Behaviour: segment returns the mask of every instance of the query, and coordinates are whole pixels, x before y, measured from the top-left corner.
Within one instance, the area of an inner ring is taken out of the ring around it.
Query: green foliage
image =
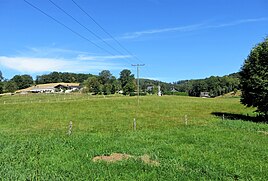
[[[112,88],[112,84],[104,84],[102,90],[104,95],[108,95],[111,94]]]
[[[210,77],[205,79],[193,80],[180,81],[176,83],[175,87],[178,91],[183,92],[188,92],[190,96],[194,96],[199,97],[201,92],[209,92],[210,96],[213,97],[219,96],[233,91],[239,89],[240,82],[238,77],[239,77],[237,73],[233,74],[231,74],[223,77],[213,76]]]
[[[212,112],[223,112],[253,116],[252,108],[245,108],[236,97],[231,99],[226,98],[204,99],[192,97],[170,96],[159,97],[155,96],[140,96],[140,106],[137,114],[135,110],[138,101],[135,97],[131,97],[93,96],[82,94],[67,95],[55,94],[35,94],[27,95],[1,96],[0,101],[0,178],[7,180],[267,180],[268,176],[267,151],[268,153],[267,140],[268,125],[242,121],[243,120],[227,120],[223,121],[219,118],[212,115]],[[134,158],[114,163],[96,162],[91,161],[95,156],[104,155],[109,155],[116,152],[129,154],[137,157],[147,154],[154,160],[160,162],[159,166],[150,165]],[[66,133],[71,119],[73,123],[73,131],[69,137]],[[133,119],[137,115],[137,131],[132,131]],[[184,116],[188,114],[188,126],[184,125]],[[66,96],[66,101],[62,98]],[[34,103],[29,103],[30,99]]]
[[[17,90],[17,86],[16,82],[15,82],[11,80],[9,81],[4,82],[4,88],[5,92],[11,92],[12,93],[16,91]]]
[[[120,81],[118,80],[113,76],[112,75],[111,82],[111,86],[112,84],[111,90],[111,94],[115,94],[117,92],[121,89]]]
[[[4,78],[1,71],[0,72],[0,82],[2,82]]]
[[[82,83],[90,77],[94,76],[91,74],[85,74],[77,73],[79,74],[73,73],[63,72],[51,72],[51,73],[46,75],[46,74],[39,76],[36,77],[36,79],[35,83],[38,84],[55,83],[63,82],[68,83]]]
[[[241,77],[241,87],[242,93],[241,102],[245,105],[249,107],[251,106],[256,107],[258,112],[262,113],[268,117],[268,38],[265,39],[265,40],[256,46],[252,49],[242,68],[240,73]]]
[[[133,74],[131,74],[131,71],[126,69],[125,69],[121,71],[120,74],[119,80],[121,84],[121,86],[123,90],[123,94],[125,95],[129,95],[130,93],[135,91],[135,79]]]
[[[165,92],[165,95],[171,95],[184,96],[188,96],[188,93],[186,92],[173,92],[169,91],[171,92]]]
[[[104,70],[100,72],[99,75],[99,81],[102,85],[109,84],[111,83],[112,75],[109,70]]]
[[[83,85],[87,88],[89,92],[91,92],[95,94],[99,94],[102,93],[102,87],[101,83],[100,83],[98,78],[94,76],[95,77],[90,77],[85,81],[84,81]]]
[[[0,82],[0,94],[4,93],[3,92],[3,86],[4,86],[3,82]]]
[[[29,75],[16,75],[9,81],[11,81],[15,83],[17,87],[16,89],[22,89],[30,87],[33,83],[33,78]]]
[[[145,79],[140,79],[140,83],[142,91],[147,92],[150,94],[157,94],[158,92],[158,85],[160,85],[161,89],[162,92],[164,93],[169,92],[174,88],[174,84],[164,82],[155,80]]]

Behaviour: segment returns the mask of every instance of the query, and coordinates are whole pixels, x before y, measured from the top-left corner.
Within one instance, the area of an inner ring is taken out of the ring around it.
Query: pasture
[[[255,123],[253,109],[245,107],[239,103],[239,98],[223,98],[207,99],[179,96],[148,96],[140,97],[140,104],[137,108],[137,97],[111,96],[91,96],[78,94],[70,95],[38,94],[34,95],[17,95],[0,97],[0,177],[4,180],[241,180],[268,180],[268,125],[264,123]],[[114,153],[130,154],[131,158],[115,162],[108,162],[102,161],[92,162],[95,156],[110,155]],[[159,164],[147,163],[140,159],[142,155],[146,155]],[[70,121],[72,121],[72,134],[68,135]],[[133,131],[133,121],[136,117],[137,128]],[[185,119],[187,114],[187,125]],[[224,113],[224,120],[221,118]]]

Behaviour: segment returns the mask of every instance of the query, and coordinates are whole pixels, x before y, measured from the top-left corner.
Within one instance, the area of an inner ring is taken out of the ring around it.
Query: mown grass
[[[69,95],[68,99],[61,99],[64,95],[46,95],[16,96],[0,97],[0,177],[5,180],[238,180],[267,180],[268,176],[268,145],[268,135],[264,134],[268,131],[268,125],[263,123],[256,123],[240,120],[223,120],[211,113],[218,112],[254,116],[253,110],[242,106],[237,98],[222,98],[208,99],[174,96],[165,96],[161,97],[151,96],[140,97],[140,105],[137,109],[137,97],[99,97],[80,95]],[[114,163],[92,162],[92,157],[100,155],[109,155],[116,152],[125,153],[136,156],[147,154],[154,160],[158,161],[160,166],[149,165],[135,158]],[[67,133],[70,121],[73,122],[72,134],[68,137]],[[137,119],[137,131],[133,130],[133,118]],[[185,126],[185,115],[187,115],[188,121]]]

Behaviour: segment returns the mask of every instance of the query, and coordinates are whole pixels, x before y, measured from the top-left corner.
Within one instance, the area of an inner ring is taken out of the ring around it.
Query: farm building
[[[207,98],[209,98],[210,97],[209,92],[201,92],[200,95],[200,97]]]
[[[37,85],[24,89],[22,89],[15,92],[18,93],[25,94],[28,93],[47,93],[64,92],[70,92],[80,90],[81,88],[79,84],[80,83],[51,83],[47,84],[41,84]]]

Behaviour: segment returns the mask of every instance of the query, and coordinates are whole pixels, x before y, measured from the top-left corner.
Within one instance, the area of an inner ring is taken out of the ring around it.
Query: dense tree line
[[[23,89],[29,87],[34,83],[33,78],[29,75],[26,74],[22,75],[15,75],[12,79],[8,80],[3,78],[1,71],[0,72],[0,93],[7,92],[12,92],[10,93],[17,91],[15,90]]]
[[[152,94],[153,94],[157,93],[158,89],[158,85],[160,85],[161,91],[164,94],[172,94],[175,92],[184,92],[188,94],[190,96],[195,96],[199,97],[201,92],[209,92],[210,97],[215,97],[221,95],[234,91],[237,91],[240,87],[239,75],[238,73],[234,73],[226,76],[221,77],[217,76],[212,76],[208,78],[203,79],[191,80],[183,80],[172,83],[168,83],[159,81],[146,79],[142,79],[140,80],[142,91]],[[150,87],[150,89],[147,88]]]
[[[5,80],[0,71],[0,92],[13,92],[17,90],[26,88],[36,84],[55,83],[65,82],[66,83],[79,83],[84,87],[82,91],[86,93],[90,92],[94,94],[104,94],[106,95],[115,93],[121,91],[126,95],[137,91],[136,81],[134,76],[130,70],[125,69],[121,71],[118,79],[114,76],[113,76],[109,70],[104,70],[99,73],[99,75],[86,74],[78,73],[80,74],[73,73],[63,72],[50,72],[52,73],[37,76],[35,82],[30,75],[15,75],[11,80]],[[153,94],[157,94],[159,85],[163,94],[173,94],[172,90],[173,91],[184,92],[191,96],[200,96],[200,92],[209,92],[210,97],[218,96],[239,89],[239,74],[237,73],[226,76],[221,77],[213,76],[205,79],[193,80],[185,80],[172,83],[168,83],[155,80],[145,79],[140,79],[140,92],[145,93]]]
[[[16,75],[9,80],[3,78],[1,70],[0,73],[0,93],[7,92],[15,92],[16,90],[23,89],[29,87],[33,85],[51,83],[58,83],[62,82],[69,83],[79,83],[83,87],[83,92],[90,92],[94,94],[103,94],[107,95],[109,94],[113,94],[121,90],[123,91],[123,94],[128,95],[132,92],[135,92],[136,86],[134,75],[132,74],[130,70],[125,69],[120,72],[120,76],[118,79],[114,76],[113,76],[109,70],[104,70],[99,73],[99,75],[70,73],[52,72],[51,73],[37,76],[35,82],[30,75]]]
[[[239,75],[238,73],[234,73],[226,76],[221,77],[217,76],[212,76],[208,78],[196,80],[189,80],[179,81],[175,83],[174,82],[174,87],[177,91],[182,92],[186,92],[191,96],[200,96],[201,91],[202,92],[209,92],[210,97],[214,97],[222,95],[233,91],[237,91],[239,88],[240,84]]]
[[[35,84],[39,84],[54,83],[64,82],[67,83],[82,83],[88,78],[93,76],[94,75],[90,74],[74,73],[64,72],[50,72],[52,73],[41,75],[36,77]]]
[[[83,82],[84,87],[83,92],[90,92],[94,94],[106,94],[104,95],[114,94],[119,91],[122,90],[124,95],[129,95],[130,93],[135,91],[136,87],[134,75],[133,74],[132,75],[130,70],[125,69],[120,72],[120,76],[117,80],[116,77],[112,75],[110,71],[108,70],[104,70],[100,72],[98,76],[89,77],[88,79]]]
[[[172,83],[168,83],[156,80],[144,79],[140,79],[141,91],[146,93],[153,94],[157,94],[158,92],[158,86],[160,86],[160,89],[163,94],[167,94],[173,89],[174,85]]]

